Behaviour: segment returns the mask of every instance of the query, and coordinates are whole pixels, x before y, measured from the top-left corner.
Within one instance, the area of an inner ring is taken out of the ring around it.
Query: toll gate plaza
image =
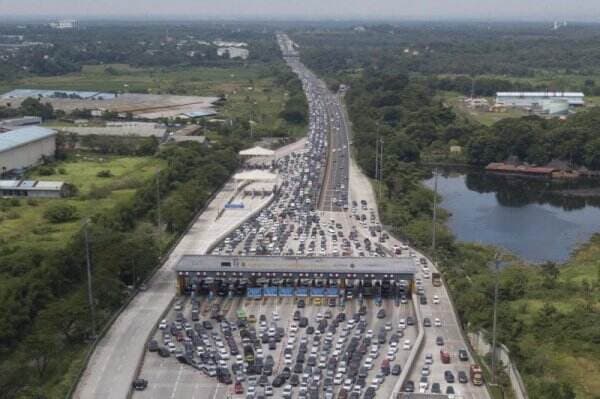
[[[356,296],[397,297],[410,294],[416,268],[412,257],[298,257],[252,256],[183,255],[176,266],[178,294],[196,293],[222,296],[231,295],[259,298],[264,296],[329,297],[345,296],[350,298]]]

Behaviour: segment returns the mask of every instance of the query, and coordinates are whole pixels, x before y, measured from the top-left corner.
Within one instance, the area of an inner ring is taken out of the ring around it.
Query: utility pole
[[[497,322],[497,305],[498,297],[499,275],[499,266],[500,262],[498,257],[498,253],[496,253],[494,262],[495,264],[495,281],[494,294],[493,317],[492,345],[492,380],[493,384],[496,384],[496,344]]]
[[[383,148],[384,142],[383,138],[380,138],[380,145],[379,166],[379,185],[378,190],[379,199],[381,202],[382,195],[381,191],[383,175]]]
[[[87,278],[88,288],[88,298],[90,309],[90,313],[92,329],[92,338],[96,340],[96,330],[95,315],[93,295],[92,286],[92,281],[91,262],[89,240],[88,230],[88,226],[89,220],[86,220],[84,224],[85,253],[86,257]]]
[[[157,212],[157,216],[158,238],[159,256],[160,258],[160,253],[162,241],[161,221],[161,217],[160,194],[160,169],[157,169],[156,178],[156,190]]]
[[[438,177],[437,168],[434,168],[434,190],[432,220],[432,243],[431,245],[432,249],[432,253],[435,261],[436,241],[436,232],[437,210],[437,204],[438,182]]]

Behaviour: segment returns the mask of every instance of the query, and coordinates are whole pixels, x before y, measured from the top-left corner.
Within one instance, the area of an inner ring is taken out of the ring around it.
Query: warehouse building
[[[0,197],[28,197],[51,198],[59,198],[67,195],[67,188],[64,182],[54,181],[47,181],[13,180],[0,180]]]
[[[27,168],[38,164],[44,158],[50,158],[54,156],[56,147],[56,138],[57,132],[53,130],[36,126],[30,126],[8,131],[5,133],[0,133],[0,174],[4,174],[11,171]]]
[[[569,106],[581,106],[585,105],[584,98],[584,94],[581,92],[497,92],[495,101],[497,106],[527,108],[540,108],[547,102],[551,100],[566,100]]]
[[[14,129],[20,127],[36,125],[40,125],[42,122],[42,118],[37,116],[23,116],[25,117],[5,119],[0,119],[0,133]]]

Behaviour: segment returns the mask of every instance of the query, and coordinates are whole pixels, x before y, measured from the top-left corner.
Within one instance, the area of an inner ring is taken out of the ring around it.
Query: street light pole
[[[437,167],[434,170],[434,190],[432,220],[432,253],[435,261],[436,241],[436,232],[437,210],[437,198],[438,186],[438,182]]]
[[[498,258],[498,254],[496,254],[494,264],[495,262],[495,281],[494,294],[493,317],[492,345],[492,380],[493,384],[496,384],[496,344],[497,322],[497,305],[498,297],[499,275],[499,266],[500,262]]]
[[[88,295],[88,299],[90,308],[90,312],[92,331],[92,338],[95,339],[96,337],[96,332],[95,313],[93,295],[92,284],[91,260],[89,243],[88,226],[89,220],[86,220],[84,224],[84,235],[85,245],[86,265],[87,273]]]
[[[160,255],[161,245],[162,241],[161,222],[161,217],[160,194],[160,169],[157,169],[156,178],[156,190],[157,212],[157,221],[158,235],[158,239],[159,257]]]

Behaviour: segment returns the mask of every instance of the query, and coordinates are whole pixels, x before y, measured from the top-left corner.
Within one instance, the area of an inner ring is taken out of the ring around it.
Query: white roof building
[[[585,105],[584,98],[584,94],[581,92],[497,92],[496,97],[496,104],[498,105],[518,107],[526,107],[541,106],[543,101],[554,99],[562,99],[567,100],[570,106],[581,106]]]
[[[273,156],[275,155],[275,151],[271,150],[258,146],[252,148],[240,151],[239,154],[241,156],[247,156],[251,157],[258,156]]]

